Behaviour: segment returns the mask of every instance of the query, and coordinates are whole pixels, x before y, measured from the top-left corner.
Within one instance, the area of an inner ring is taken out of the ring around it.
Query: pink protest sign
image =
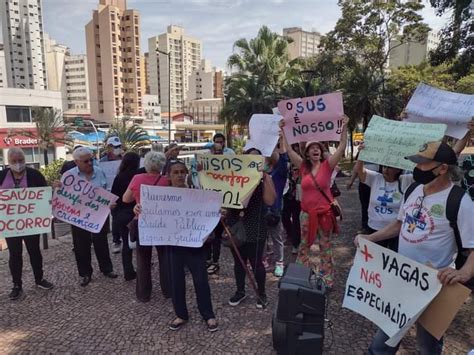
[[[278,104],[278,109],[283,116],[285,121],[284,132],[287,139],[290,144],[309,141],[340,141],[340,137],[342,130],[343,102],[342,93],[338,92],[317,96],[280,101]]]
[[[93,233],[99,233],[101,230],[110,212],[110,207],[118,198],[117,196],[100,187],[96,187],[87,181],[74,174],[66,174],[61,178],[62,187],[54,191],[52,202],[53,214],[58,219]]]

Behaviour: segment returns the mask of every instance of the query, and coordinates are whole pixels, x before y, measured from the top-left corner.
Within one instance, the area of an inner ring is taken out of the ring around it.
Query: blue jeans
[[[434,337],[418,323],[416,323],[417,330],[416,337],[420,355],[441,355],[443,346],[443,337],[439,341]],[[395,355],[398,350],[400,343],[395,347],[390,347],[384,343],[390,338],[379,328],[373,339],[369,349],[368,353],[372,355]]]

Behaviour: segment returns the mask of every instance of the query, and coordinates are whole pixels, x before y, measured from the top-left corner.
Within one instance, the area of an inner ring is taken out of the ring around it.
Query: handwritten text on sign
[[[397,343],[441,289],[441,285],[437,278],[437,271],[369,241],[359,237],[359,245],[346,285],[343,306],[360,314],[380,327],[389,337],[394,338]]]
[[[279,115],[265,114],[253,114],[250,120],[249,125],[250,138],[246,144],[244,150],[247,150],[251,148],[255,148],[261,151],[262,155],[265,157],[270,157],[279,139],[279,122],[283,117]]]
[[[142,185],[140,190],[141,196],[142,212],[139,217],[139,237],[141,245],[168,245],[190,247],[201,247],[206,238],[210,235],[220,220],[220,209],[222,201],[221,195],[216,192],[193,189],[151,186]]]
[[[425,84],[421,83],[417,87],[405,109],[408,117],[408,120],[412,122],[437,123],[446,123],[448,126],[446,133],[448,135],[460,139],[467,133],[467,124],[474,115],[474,95],[463,94],[451,92],[435,88]]]
[[[210,190],[220,192],[223,200],[222,206],[226,208],[233,208],[242,209],[259,183],[262,176],[262,172],[264,157],[256,155],[200,155],[196,158],[203,169],[199,172],[199,179],[201,187],[206,190]]]
[[[63,186],[55,191],[52,199],[53,215],[58,219],[93,233],[99,233],[101,230],[110,212],[110,206],[119,198],[101,187],[96,187],[87,181],[74,174],[65,174],[61,180]]]
[[[390,120],[374,115],[371,119],[364,136],[365,144],[365,148],[360,152],[359,160],[412,171],[415,164],[403,158],[415,154],[419,151],[420,146],[428,142],[441,140],[444,134],[447,125],[441,124],[429,124]]]
[[[38,187],[36,188],[28,188],[0,190],[0,238],[7,237],[24,236],[33,235],[50,232],[52,215],[51,206],[51,198],[52,192],[51,187]]]
[[[278,109],[283,116],[285,121],[284,132],[288,142],[291,144],[295,143],[315,140],[322,141],[340,141],[340,137],[342,130],[343,105],[342,93],[338,92],[324,95],[280,101],[278,104]]]

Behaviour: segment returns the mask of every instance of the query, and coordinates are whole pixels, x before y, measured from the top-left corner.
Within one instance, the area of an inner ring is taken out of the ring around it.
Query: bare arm
[[[276,199],[276,193],[274,185],[271,176],[265,173],[264,172],[263,181],[263,200],[265,204],[269,206],[273,205]]]
[[[332,170],[333,169],[334,169],[344,155],[347,144],[347,127],[349,120],[348,116],[344,115],[343,120],[343,125],[341,135],[341,139],[338,147],[334,154],[329,157],[328,162]]]
[[[124,194],[122,198],[122,201],[125,203],[131,203],[135,201],[132,190],[131,191],[128,187]]]
[[[364,162],[360,160],[357,160],[354,166],[353,171],[354,172],[358,175],[361,182],[364,183],[365,183],[367,175],[367,171],[364,166]]]
[[[284,149],[288,152],[288,156],[292,164],[298,168],[300,168],[303,161],[302,157],[297,153],[295,152],[291,146],[287,141],[286,137],[283,132],[281,137]],[[282,119],[280,122],[280,127],[281,129],[284,125],[284,121]]]
[[[461,269],[457,270],[450,267],[444,269],[439,271],[438,276],[441,283],[445,285],[449,284],[453,284],[457,282],[465,283],[474,277],[474,249],[470,249],[470,253],[465,263]]]
[[[364,238],[368,240],[373,242],[377,242],[381,241],[395,237],[398,237],[401,228],[402,222],[398,220],[396,220],[391,223],[382,229],[376,232],[369,235],[360,234],[356,236],[355,241],[354,241],[357,246],[358,244],[358,238]]]

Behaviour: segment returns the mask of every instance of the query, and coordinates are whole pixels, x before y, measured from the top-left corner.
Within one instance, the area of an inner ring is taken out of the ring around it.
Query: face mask
[[[18,173],[20,173],[24,171],[26,166],[24,163],[16,163],[18,164],[14,164],[10,165],[10,169],[15,172]]]
[[[121,148],[116,148],[114,149],[113,150],[113,154],[116,155],[121,155],[123,152]]]
[[[429,170],[425,171],[424,171],[415,167],[413,173],[413,179],[417,182],[421,184],[425,185],[431,182],[439,176],[440,175],[435,175],[432,171],[440,166],[437,166]]]

